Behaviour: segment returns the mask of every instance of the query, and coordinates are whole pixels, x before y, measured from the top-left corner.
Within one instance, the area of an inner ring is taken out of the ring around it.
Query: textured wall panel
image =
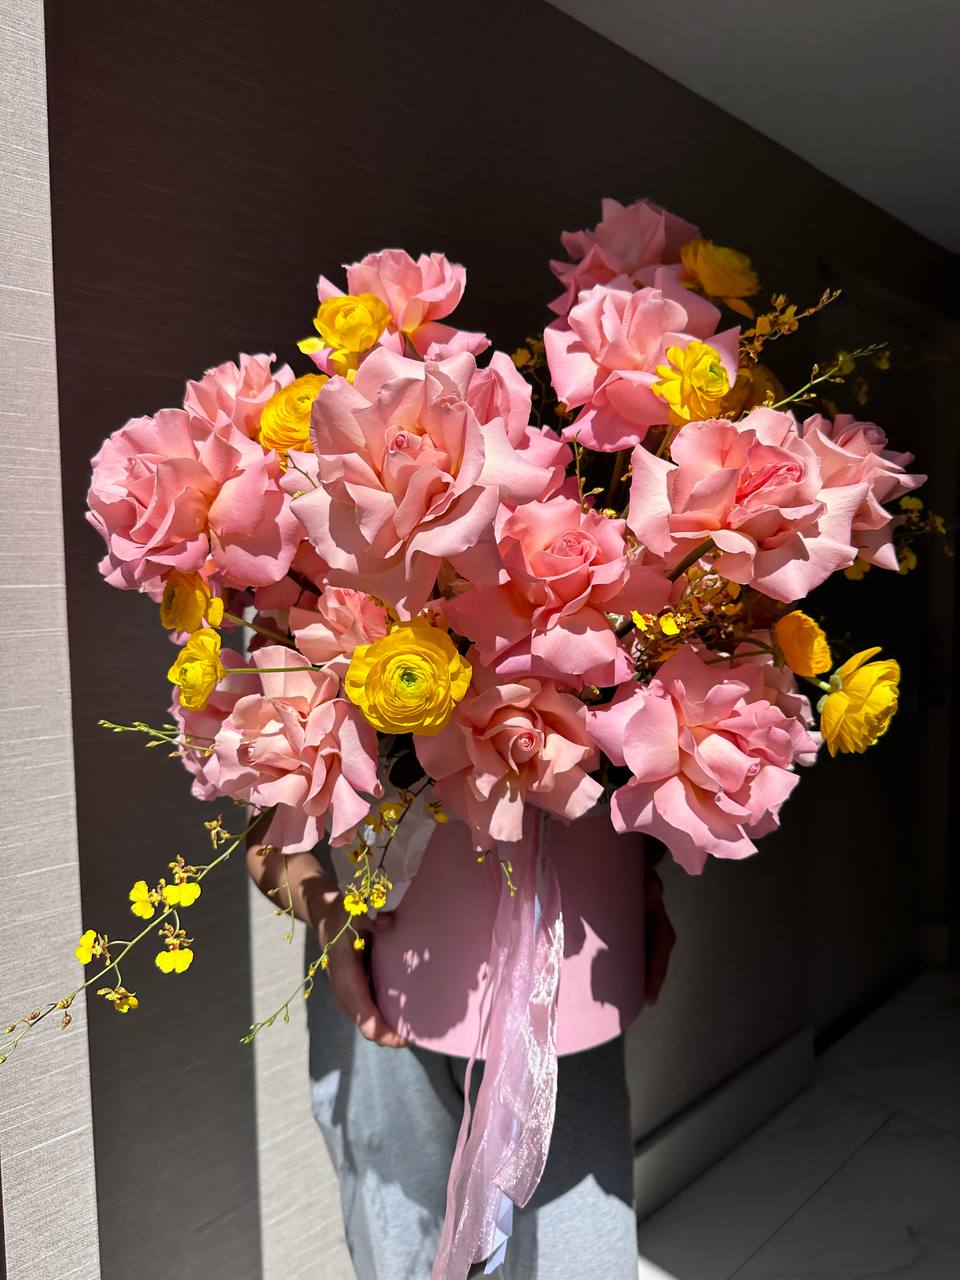
[[[43,15],[40,0],[8,0],[0,6],[0,513],[0,795],[4,835],[0,871],[0,1025],[68,991],[81,973],[72,951],[81,930],[63,556],[51,252]],[[56,1014],[30,1034],[0,1071],[0,1165],[7,1280],[96,1280],[99,1273],[85,1006],[78,998],[69,1030],[58,1032]]]

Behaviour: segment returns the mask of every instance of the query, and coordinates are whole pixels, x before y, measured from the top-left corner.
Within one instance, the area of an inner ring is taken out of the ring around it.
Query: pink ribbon
[[[472,1265],[490,1258],[508,1236],[512,1204],[523,1208],[537,1187],[546,1162],[555,1113],[557,1074],[556,1027],[557,997],[563,946],[563,929],[558,882],[546,850],[546,815],[538,810],[527,810],[522,842],[499,847],[498,860],[513,860],[514,895],[497,860],[489,860],[501,883],[489,957],[485,1009],[476,1045],[466,1068],[464,1110],[448,1181],[444,1225],[431,1280],[465,1280]],[[475,1110],[470,1109],[470,1081],[475,1062],[485,1043],[486,1062]]]

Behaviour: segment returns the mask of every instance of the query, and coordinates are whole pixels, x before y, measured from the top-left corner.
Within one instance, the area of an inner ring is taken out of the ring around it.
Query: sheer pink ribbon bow
[[[524,1207],[537,1187],[546,1162],[555,1113],[557,1076],[556,1025],[557,997],[563,946],[563,929],[558,882],[546,850],[547,816],[538,810],[527,810],[522,842],[501,846],[489,863],[501,883],[488,963],[486,1006],[477,1043],[466,1070],[464,1111],[447,1186],[446,1212],[441,1240],[432,1271],[432,1280],[465,1280],[473,1264],[488,1260],[487,1272],[499,1264],[512,1221],[512,1206]],[[486,1044],[485,1068],[475,1107],[471,1115],[470,1079],[479,1051]],[[513,895],[498,860],[512,860]]]

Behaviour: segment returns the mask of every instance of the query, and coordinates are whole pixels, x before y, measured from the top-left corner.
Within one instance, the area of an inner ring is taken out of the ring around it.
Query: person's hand
[[[353,934],[348,931],[330,948],[327,972],[330,981],[334,1000],[340,1010],[350,1018],[364,1037],[382,1047],[403,1048],[408,1042],[389,1026],[373,999],[365,958],[366,952],[355,950]],[[306,893],[310,921],[323,947],[332,942],[343,925],[344,915],[341,892],[325,878],[316,877]],[[358,930],[364,936],[374,935],[390,928],[393,923],[393,914],[387,913],[355,922]]]
[[[644,897],[645,927],[645,1004],[651,1006],[656,1003],[664,982],[676,936],[664,906],[662,882],[656,868],[656,860],[647,855],[645,866],[645,893]]]

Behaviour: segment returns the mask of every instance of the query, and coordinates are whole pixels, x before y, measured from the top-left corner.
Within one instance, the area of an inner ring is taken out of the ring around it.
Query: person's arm
[[[341,891],[324,873],[318,859],[311,853],[283,854],[276,850],[260,853],[262,846],[254,844],[247,851],[248,870],[256,886],[278,908],[292,907],[294,914],[316,933],[322,946],[331,942],[343,925],[344,913]],[[374,1002],[362,953],[353,948],[353,935],[347,932],[331,950],[328,973],[335,1003],[355,1024],[363,1036],[379,1045],[396,1048],[404,1047],[407,1042],[388,1025]],[[393,924],[393,914],[387,913],[363,920],[359,927],[365,933],[381,932]]]

